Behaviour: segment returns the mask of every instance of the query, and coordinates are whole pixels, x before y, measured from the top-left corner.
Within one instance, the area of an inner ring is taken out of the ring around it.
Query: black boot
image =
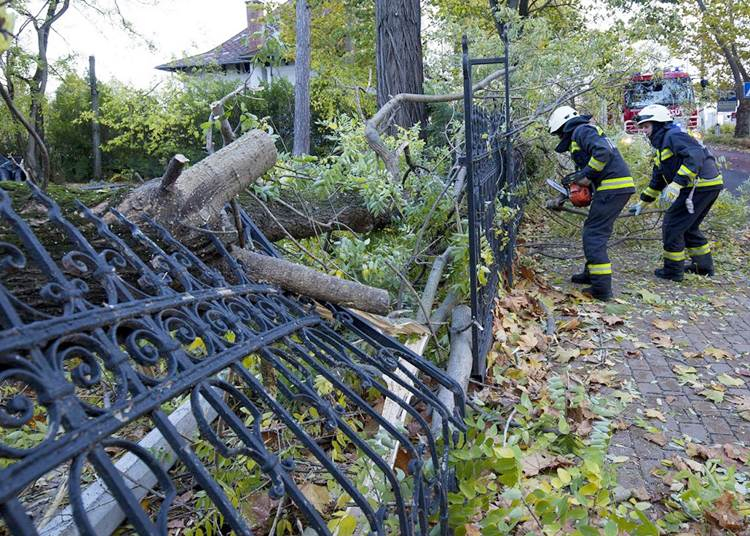
[[[664,268],[656,269],[654,273],[658,278],[676,281],[682,281],[684,276],[684,261],[677,261],[666,259],[664,259]]]
[[[692,257],[692,262],[684,268],[686,272],[710,277],[714,276],[714,266],[711,254],[709,253],[702,255]]]
[[[608,274],[609,275],[590,275],[591,287],[584,288],[582,292],[589,295],[595,299],[601,301],[607,301],[611,300],[613,296],[612,289],[612,276]]]
[[[575,284],[591,284],[591,278],[589,272],[588,267],[584,267],[583,272],[575,274],[573,274],[571,278],[571,282]]]

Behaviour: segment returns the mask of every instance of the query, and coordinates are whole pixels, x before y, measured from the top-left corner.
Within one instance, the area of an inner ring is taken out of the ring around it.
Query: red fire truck
[[[681,124],[686,130],[698,129],[698,111],[696,106],[694,93],[690,76],[686,72],[675,69],[670,71],[665,71],[659,75],[638,73],[632,76],[625,88],[624,95],[623,118],[626,131],[630,133],[638,131],[637,127],[634,121],[636,115],[646,106],[652,104],[660,104],[669,108],[676,122]]]

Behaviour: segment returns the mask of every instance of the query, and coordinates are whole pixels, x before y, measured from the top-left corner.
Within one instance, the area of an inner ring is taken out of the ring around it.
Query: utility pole
[[[94,179],[98,181],[102,180],[101,138],[99,120],[99,94],[97,86],[97,82],[95,68],[95,56],[89,56],[89,79],[91,94],[91,102],[93,115],[92,122],[92,138],[93,160],[93,173]]]

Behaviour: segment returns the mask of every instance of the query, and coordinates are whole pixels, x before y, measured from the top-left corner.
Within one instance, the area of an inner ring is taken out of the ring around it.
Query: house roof
[[[156,69],[167,71],[177,71],[212,66],[234,65],[248,62],[262,48],[264,39],[260,36],[250,36],[250,30],[246,28],[216,47],[206,52],[180,59],[157,66]]]

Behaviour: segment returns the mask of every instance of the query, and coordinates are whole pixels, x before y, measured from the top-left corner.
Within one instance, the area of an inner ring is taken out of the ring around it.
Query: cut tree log
[[[186,227],[198,227],[219,228],[225,205],[275,164],[277,153],[273,140],[267,133],[260,130],[251,130],[235,141],[182,172],[167,189],[162,189],[162,178],[154,179],[130,192],[117,208],[132,221],[139,222],[147,215],[171,230],[178,231],[184,235]]]
[[[451,348],[447,368],[447,375],[458,382],[465,394],[466,392],[473,365],[471,341],[471,309],[465,305],[459,305],[453,311],[451,325]],[[438,400],[444,404],[451,413],[455,406],[454,393],[442,386],[438,394]],[[433,434],[438,434],[442,426],[442,416],[434,411],[431,429]]]
[[[385,314],[390,311],[390,298],[387,291],[334,277],[304,266],[293,263],[280,258],[271,257],[233,246],[232,255],[241,262],[247,274],[255,280],[268,282],[277,285],[286,290],[318,300],[346,307],[351,307],[378,314]]]

